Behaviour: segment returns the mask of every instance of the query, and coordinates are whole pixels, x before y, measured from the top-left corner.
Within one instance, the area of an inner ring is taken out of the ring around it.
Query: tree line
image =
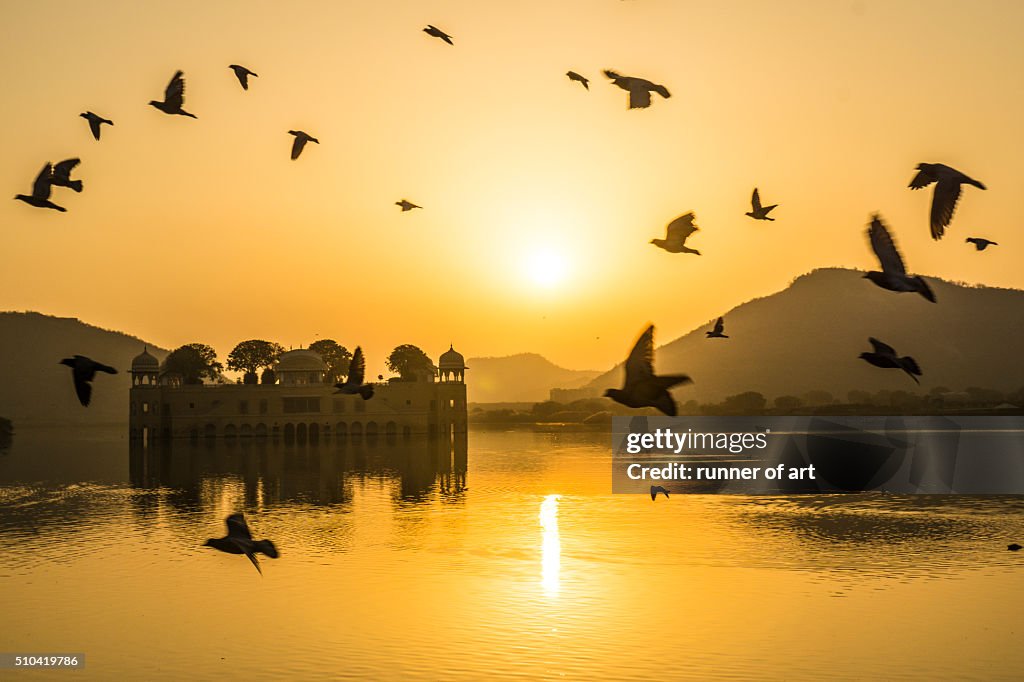
[[[205,381],[224,382],[225,364],[218,361],[216,350],[207,344],[189,343],[172,350],[161,366],[161,375],[178,377],[183,384],[201,384]],[[274,366],[286,349],[280,344],[260,339],[253,339],[239,342],[226,357],[226,370],[242,373],[241,384],[274,384],[277,379]],[[433,374],[437,369],[427,354],[415,345],[403,344],[395,348],[386,359],[387,370],[397,374],[400,381],[412,381],[427,373]],[[344,346],[332,339],[322,339],[310,344],[309,349],[320,355],[326,366],[324,384],[332,385],[347,378],[353,354]]]

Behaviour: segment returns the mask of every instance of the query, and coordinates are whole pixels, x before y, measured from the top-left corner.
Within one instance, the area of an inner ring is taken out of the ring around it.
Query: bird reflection
[[[560,587],[560,539],[558,525],[558,503],[560,495],[555,494],[546,496],[540,507],[539,522],[542,528],[542,551],[541,582],[546,594],[551,595],[556,595]]]

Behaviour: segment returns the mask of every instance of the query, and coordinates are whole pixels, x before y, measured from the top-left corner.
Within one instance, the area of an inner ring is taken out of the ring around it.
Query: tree
[[[232,371],[240,371],[245,373],[244,382],[248,384],[256,384],[258,380],[258,370],[271,366],[285,349],[279,344],[255,339],[241,342],[230,352],[227,358],[227,368]]]
[[[162,370],[164,374],[178,375],[184,384],[201,384],[204,378],[214,379],[218,378],[224,366],[216,360],[216,351],[208,345],[196,343],[192,343],[181,346],[170,353],[165,360]]]
[[[794,410],[802,406],[802,401],[798,397],[790,395],[785,395],[774,398],[774,406],[781,410]]]
[[[721,404],[722,409],[728,413],[735,413],[744,414],[757,413],[764,409],[766,403],[766,399],[761,393],[749,391],[727,397]]]
[[[340,345],[332,339],[322,339],[310,344],[309,349],[318,353],[322,358],[328,368],[325,374],[325,383],[332,385],[348,375],[352,355],[346,347]]]
[[[388,369],[393,372],[398,373],[403,380],[415,380],[420,374],[425,373],[433,374],[436,369],[429,357],[419,347],[405,343],[395,348],[389,356],[386,363]]]

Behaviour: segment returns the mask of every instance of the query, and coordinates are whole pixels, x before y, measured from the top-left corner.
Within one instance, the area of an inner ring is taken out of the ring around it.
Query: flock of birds
[[[688,375],[656,375],[653,368],[653,324],[640,335],[625,363],[625,381],[622,389],[608,389],[603,395],[631,408],[654,407],[669,416],[677,416],[677,407],[668,389],[693,382]],[[880,264],[880,270],[866,273],[864,277],[879,287],[897,293],[910,292],[917,293],[930,302],[936,303],[936,295],[923,277],[909,274],[902,257],[889,231],[879,215],[875,213],[867,230],[869,244]],[[967,184],[985,190],[984,184],[947,165],[935,163],[920,163],[909,187],[916,190],[935,184],[929,222],[932,239],[940,240],[951,222],[963,185]],[[900,356],[893,347],[871,336],[872,351],[860,353],[860,358],[876,367],[901,370],[918,384],[923,371],[911,356]],[[667,252],[700,255],[700,251],[686,246],[686,242],[697,230],[694,212],[688,212],[667,224],[665,239],[652,239],[651,243]],[[763,206],[756,186],[751,196],[751,210],[744,214],[756,220],[772,221],[768,214],[779,205]],[[724,318],[719,317],[711,330],[706,332],[706,338],[729,338],[724,332]],[[978,252],[997,243],[977,237],[968,237],[965,242],[974,244]]]
[[[640,335],[625,362],[625,380],[622,389],[608,389],[604,395],[631,408],[653,407],[670,416],[677,415],[676,404],[669,390],[693,382],[688,375],[656,375],[653,366],[653,324]],[[940,240],[951,221],[964,183],[984,190],[986,185],[944,164],[920,163],[909,187],[915,190],[935,184],[929,223],[933,239]],[[877,213],[867,229],[868,240],[882,268],[864,276],[880,288],[895,292],[915,292],[934,304],[936,297],[923,277],[908,274],[895,242]],[[82,182],[69,177],[81,159],[71,158],[54,165],[47,162],[34,180],[31,194],[13,197],[31,206],[65,212],[65,208],[50,200],[53,187],[63,187],[81,193]],[[254,541],[242,513],[227,517],[228,534],[223,538],[208,540],[205,545],[232,554],[245,554],[262,574],[255,553],[277,558],[278,552],[270,540]],[[666,100],[672,96],[666,87],[646,79],[603,70],[611,84],[627,92],[629,109],[650,108],[654,92]],[[116,374],[118,370],[79,354],[59,362],[71,369],[75,393],[83,406],[90,405],[92,382],[97,372]],[[875,338],[868,339],[874,350],[860,354],[860,358],[877,367],[901,369],[916,382],[923,372],[911,356],[899,356],[894,348]],[[667,252],[701,255],[699,250],[688,247],[685,242],[697,231],[694,212],[689,212],[668,223],[665,239],[651,239],[651,243]],[[199,118],[185,109],[185,74],[178,70],[165,88],[163,100],[151,100],[148,104],[164,114]],[[373,385],[364,383],[365,361],[360,347],[356,348],[346,380],[335,385],[336,393],[359,395],[366,401],[373,396]],[[744,214],[755,220],[774,221],[770,214],[779,204],[763,205],[756,186],[751,197],[751,209]],[[320,144],[317,138],[301,130],[288,130],[293,137],[290,159],[297,160],[309,142]],[[82,113],[96,142],[101,139],[102,125],[115,126],[113,121],[91,111]],[[259,75],[243,65],[231,64],[230,68],[244,91],[249,89],[249,79]],[[422,31],[454,47],[453,36],[430,24]],[[726,339],[723,317],[719,317],[706,338]],[[564,75],[589,91],[590,79],[571,69]],[[966,238],[979,251],[998,244],[982,237]],[[395,203],[403,213],[422,207],[403,198]],[[651,486],[652,501],[661,492],[667,499],[669,491],[660,486]],[[1020,550],[1020,545],[1009,545],[1009,550]]]

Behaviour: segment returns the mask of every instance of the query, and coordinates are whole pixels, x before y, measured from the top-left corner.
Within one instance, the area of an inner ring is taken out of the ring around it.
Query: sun
[[[550,289],[563,283],[568,272],[568,264],[563,255],[552,249],[543,248],[526,254],[524,261],[524,270],[528,279],[537,286]]]

